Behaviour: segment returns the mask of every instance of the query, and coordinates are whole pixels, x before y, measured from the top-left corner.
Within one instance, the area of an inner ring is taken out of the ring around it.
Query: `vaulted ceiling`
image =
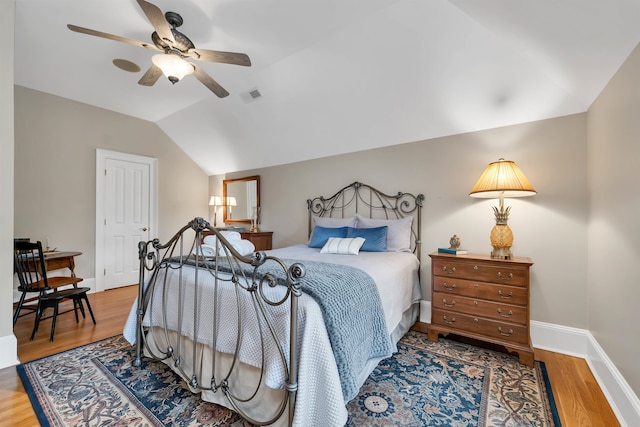
[[[162,76],[152,87],[136,84],[151,64],[152,50],[68,30],[67,23],[150,43],[153,27],[135,0],[16,0],[15,45],[15,84],[154,122],[209,175],[263,167],[571,114],[585,112],[640,40],[640,0],[150,0],[163,11],[179,12],[185,22],[178,30],[188,36],[197,48],[246,53],[252,61],[252,67],[197,61],[198,65],[231,93],[220,99],[191,75],[174,85]],[[142,68],[138,73],[121,70],[111,62],[115,59],[129,60]],[[256,90],[262,95],[255,99],[249,93]]]

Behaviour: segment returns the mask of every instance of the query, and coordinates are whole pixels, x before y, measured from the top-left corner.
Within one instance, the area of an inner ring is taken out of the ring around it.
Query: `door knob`
[[[146,227],[144,227],[140,229],[144,232],[145,232],[149,229]]]

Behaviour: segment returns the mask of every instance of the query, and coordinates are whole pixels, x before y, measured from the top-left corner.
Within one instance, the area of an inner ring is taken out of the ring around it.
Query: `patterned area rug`
[[[425,334],[412,331],[403,337],[394,356],[381,362],[361,389],[359,395],[348,404],[349,414],[348,426],[520,426],[559,427],[560,423],[544,364],[536,361],[534,369],[519,365],[516,357],[444,339],[437,343],[428,342]],[[133,367],[134,349],[120,335],[108,339],[17,366],[19,374],[42,426],[247,426],[234,412],[214,404],[202,401],[188,390],[179,377],[161,363],[146,361],[141,368]]]

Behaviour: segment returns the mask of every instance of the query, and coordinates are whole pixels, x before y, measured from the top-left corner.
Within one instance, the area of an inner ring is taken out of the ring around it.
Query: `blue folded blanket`
[[[379,295],[375,282],[366,272],[351,266],[309,261],[282,260],[288,265],[298,261],[306,266],[306,274],[302,282],[302,290],[314,299],[321,309],[339,372],[344,400],[347,402],[357,395],[360,385],[356,383],[356,379],[368,360],[374,358],[382,359],[391,356],[395,349],[388,333]]]

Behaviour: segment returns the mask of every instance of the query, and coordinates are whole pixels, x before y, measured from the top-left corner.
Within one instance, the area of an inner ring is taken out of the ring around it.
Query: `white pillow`
[[[238,241],[242,240],[242,238],[239,232],[235,231],[229,231],[223,230],[219,232],[222,236],[230,242],[234,241]]]
[[[326,254],[354,255],[358,254],[361,247],[364,243],[365,239],[360,237],[352,238],[341,238],[330,237],[319,253]]]
[[[315,225],[327,228],[338,228],[347,226],[352,227],[356,227],[356,217],[354,216],[346,218],[324,217],[312,216],[312,231]]]
[[[209,238],[208,243],[204,243],[198,247],[196,247],[192,250],[192,254],[204,257],[205,258],[211,258],[219,255],[222,256],[226,255],[227,253],[223,247],[222,243],[217,243],[217,241]],[[234,249],[242,255],[246,256],[255,252],[255,245],[249,240],[242,239],[240,240],[234,240],[229,242]],[[208,237],[213,237],[215,240],[215,236],[205,236]]]
[[[206,235],[203,240],[203,244],[216,247],[215,246],[217,242],[217,236],[215,235]]]
[[[233,245],[235,241],[236,243],[242,240],[241,236],[239,232],[231,231],[221,231],[220,233],[227,241]],[[217,242],[217,237],[215,234],[211,234],[204,237],[203,243],[208,245],[215,246]]]
[[[387,251],[392,252],[411,252],[411,231],[413,216],[408,216],[397,220],[387,219],[375,219],[369,218],[356,214],[356,228],[372,228],[376,227],[387,226]]]

